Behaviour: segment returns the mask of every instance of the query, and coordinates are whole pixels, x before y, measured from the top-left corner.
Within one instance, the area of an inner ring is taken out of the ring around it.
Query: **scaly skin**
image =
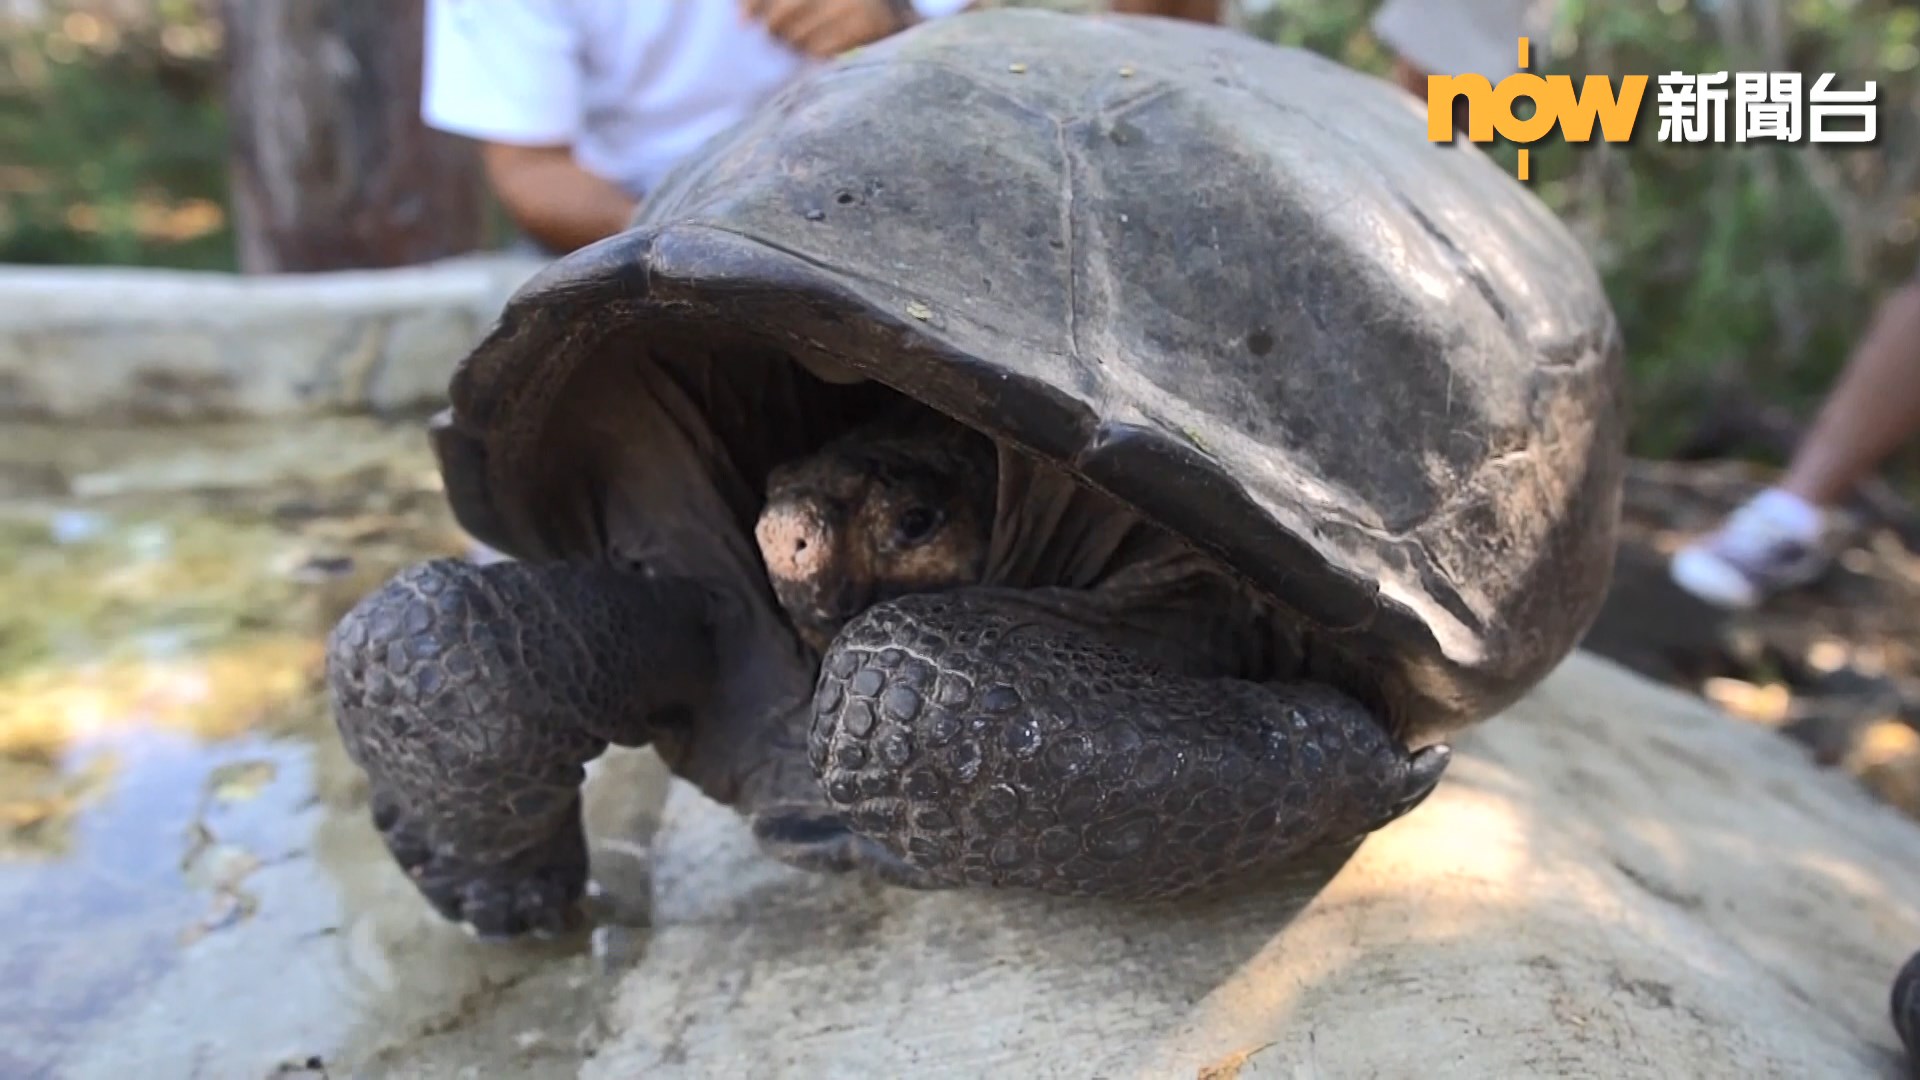
[[[589,565],[427,563],[402,573],[344,617],[329,643],[329,675],[339,726],[352,757],[371,777],[375,821],[395,857],[439,912],[493,938],[569,927],[588,872],[579,795],[585,764],[610,745],[656,744],[672,767],[751,818],[761,848],[789,864],[826,873],[861,870],[906,887],[1009,886],[1112,899],[1163,899],[1266,874],[1353,843],[1417,805],[1435,787],[1449,756],[1442,746],[1409,754],[1361,704],[1327,686],[1210,677],[1234,651],[1198,628],[1241,619],[1205,587],[1169,607],[1153,573],[1094,592],[979,588],[993,473],[951,430],[879,423],[787,468],[773,481],[759,532],[769,576],[797,630],[815,630],[823,650],[806,749],[715,705],[719,695],[767,672],[734,668],[720,686],[716,652],[739,638],[713,625],[720,605],[696,584]],[[808,685],[800,668],[749,709],[796,736],[807,721]],[[902,528],[901,519],[931,508],[933,528]]]
[[[1188,678],[1102,635],[1099,605],[1073,592],[970,589],[882,602],[843,629],[822,664],[809,754],[828,801],[819,807],[789,806],[755,817],[755,835],[770,854],[821,871],[865,870],[892,884],[923,888],[989,884],[1116,899],[1167,898],[1279,869],[1313,852],[1347,845],[1410,809],[1432,790],[1448,758],[1443,747],[1408,755],[1358,703],[1324,686]],[[393,855],[437,910],[488,938],[559,932],[573,925],[588,869],[578,799],[584,764],[610,745],[658,744],[670,764],[693,736],[714,681],[714,644],[700,587],[596,566],[430,562],[403,572],[344,617],[329,641],[329,679],[339,726],[351,756],[370,776],[374,819]]]
[[[1330,688],[1310,683],[1262,685],[1231,679],[1196,679],[1169,672],[1062,613],[1075,610],[1075,594],[1049,589],[1044,609],[1016,590],[972,589],[879,604],[845,628],[824,660],[809,751],[830,799],[854,827],[940,884],[1027,887],[1058,894],[1132,900],[1168,899],[1284,867],[1309,853],[1350,844],[1412,809],[1434,789],[1449,759],[1444,746],[1408,754],[1360,704]]]
[[[1426,748],[1410,756],[1359,703],[1320,684],[1261,684],[1171,674],[1067,616],[1074,596],[1050,589],[1045,609],[1008,590],[976,589],[881,603],[843,630],[822,666],[809,752],[830,798],[859,832],[942,884],[1036,888],[1056,895],[1165,900],[1285,866],[1308,853],[1355,842],[1425,800],[1448,764],[1448,748]]]
[[[351,758],[370,776],[373,820],[394,857],[437,911],[489,938],[564,931],[573,923],[588,869],[579,795],[585,764],[613,744],[629,746],[680,740],[703,706],[715,671],[705,592],[690,582],[648,579],[607,567],[503,563],[482,567],[441,559],[405,570],[345,615],[329,638],[328,679],[338,725]]]

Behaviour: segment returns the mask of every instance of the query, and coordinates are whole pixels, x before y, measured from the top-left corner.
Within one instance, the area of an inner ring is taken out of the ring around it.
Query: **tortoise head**
[[[846,622],[875,603],[913,593],[936,592],[980,581],[991,540],[996,491],[996,450],[990,438],[917,406],[858,428],[811,455],[776,468],[769,477],[767,500],[756,525],[756,537],[775,595],[804,640],[823,650]]]

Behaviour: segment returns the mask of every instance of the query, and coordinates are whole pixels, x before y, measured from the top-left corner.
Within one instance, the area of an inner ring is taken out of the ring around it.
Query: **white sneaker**
[[[1798,497],[1775,489],[1761,494],[1734,513],[1718,530],[1690,544],[1675,554],[1669,570],[1675,583],[1703,601],[1727,609],[1749,609],[1773,595],[1813,582],[1827,569],[1831,554],[1825,545],[1826,529],[1823,513]]]

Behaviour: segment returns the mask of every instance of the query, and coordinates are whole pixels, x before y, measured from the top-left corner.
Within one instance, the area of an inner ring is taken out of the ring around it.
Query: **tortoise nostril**
[[[801,538],[796,541],[794,549],[796,554],[806,551],[809,545],[807,539]]]

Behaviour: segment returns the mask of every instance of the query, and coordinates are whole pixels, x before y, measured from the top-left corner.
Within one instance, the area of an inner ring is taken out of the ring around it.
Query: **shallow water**
[[[482,946],[432,917],[389,861],[366,820],[360,779],[340,748],[319,691],[324,632],[366,589],[409,560],[463,551],[418,424],[341,419],[297,425],[241,425],[124,432],[0,425],[0,1077],[542,1074],[571,1068],[596,1043],[599,1007],[622,963],[645,944],[644,931],[616,926],[540,948]],[[620,852],[643,851],[666,787],[650,755],[607,761],[590,795],[589,815],[619,850],[595,849],[600,876],[628,912],[644,912],[647,884]]]

